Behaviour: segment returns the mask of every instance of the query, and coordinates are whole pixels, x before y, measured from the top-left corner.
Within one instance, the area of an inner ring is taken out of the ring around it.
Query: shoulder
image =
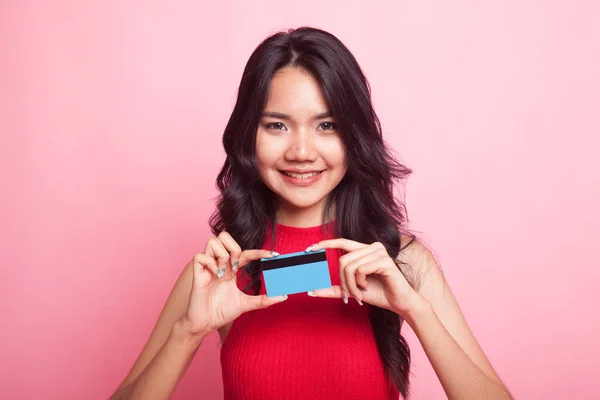
[[[409,261],[423,266],[434,263],[437,264],[431,250],[421,241],[416,236],[403,234],[401,237],[401,243],[400,252],[398,256],[400,260],[405,262]]]
[[[443,281],[443,277],[440,266],[435,257],[431,249],[416,237],[412,235],[401,235],[401,248],[397,258],[397,261],[401,266],[405,273],[409,274],[412,279],[416,289],[421,288],[432,281]]]

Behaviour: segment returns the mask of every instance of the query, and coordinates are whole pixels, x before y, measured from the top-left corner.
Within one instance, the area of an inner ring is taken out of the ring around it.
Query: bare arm
[[[428,249],[419,242],[414,241],[399,254],[398,261],[409,265],[413,272],[423,278],[421,287],[416,292],[401,272],[396,263],[389,255],[384,245],[378,242],[369,245],[342,238],[322,241],[310,247],[311,251],[324,248],[336,248],[348,252],[340,258],[340,286],[312,291],[311,295],[321,297],[346,298],[350,295],[361,301],[396,312],[411,326],[421,343],[437,375],[448,398],[452,400],[510,400],[512,397],[492,367],[473,335],[437,263]]]
[[[168,399],[185,373],[197,350],[205,336],[194,336],[187,332],[182,321],[178,321],[173,327],[167,340],[141,374],[137,376],[134,380],[117,390],[111,399]]]
[[[449,399],[512,399],[510,394],[494,370],[470,329],[437,263],[429,250],[419,242],[413,242],[401,257],[424,275],[423,283],[419,291],[424,301],[407,316],[407,321],[417,336]]]
[[[181,320],[187,308],[193,277],[192,262],[190,262],[179,277],[163,309],[148,341],[128,374],[111,399],[134,399],[138,398],[151,399],[167,399],[170,395],[185,372],[197,350],[204,338],[190,335],[186,332]]]
[[[182,272],[173,289],[145,346],[126,378],[113,395],[111,399],[168,399],[185,373],[198,348],[209,333],[218,329],[222,338],[229,331],[232,321],[245,312],[268,307],[285,300],[287,296],[269,297],[265,295],[249,296],[240,291],[236,282],[236,272],[249,262],[265,257],[273,257],[272,253],[266,250],[247,250],[242,252],[239,246],[228,233],[222,232],[218,238],[209,239],[204,253],[198,253]]]

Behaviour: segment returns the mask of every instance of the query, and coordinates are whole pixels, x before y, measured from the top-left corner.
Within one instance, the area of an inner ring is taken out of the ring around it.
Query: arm
[[[440,381],[445,392],[449,399],[512,399],[512,397],[494,370],[472,333],[460,309],[452,292],[431,252],[420,243],[415,241],[401,252],[401,261],[406,262],[424,278],[418,292],[421,299],[409,313],[404,313],[406,320],[417,336]]]
[[[111,398],[115,400],[144,398],[145,399],[168,399],[168,398],[187,369],[197,349],[204,340],[203,336],[190,335],[183,326],[182,319],[186,311],[191,290],[193,277],[192,262],[189,263],[179,277],[161,313],[149,339],[127,376]]]
[[[139,376],[129,383],[117,390],[111,399],[168,399],[185,373],[198,348],[204,339],[204,336],[194,336],[187,332],[182,321],[178,321],[174,325],[166,342]]]
[[[449,399],[454,400],[487,399],[513,399],[493,369],[469,328],[456,301],[435,260],[431,254],[421,243],[414,241],[400,252],[396,261],[392,260],[383,244],[378,241],[369,245],[341,238],[322,241],[310,247],[309,251],[325,248],[336,248],[348,252],[339,259],[341,285],[330,288],[312,291],[311,296],[347,299],[350,295],[361,301],[396,312],[412,327],[424,349]],[[412,287],[398,267],[397,262],[407,265],[409,271],[422,279],[418,292]]]
[[[178,279],[165,305],[149,339],[128,375],[111,398],[116,399],[168,399],[187,369],[198,348],[208,333],[217,330],[224,336],[235,319],[244,312],[265,308],[285,300],[287,296],[268,297],[264,295],[249,296],[237,288],[236,272],[251,261],[274,255],[268,250],[247,250],[242,252],[239,246],[227,232],[221,232],[218,238],[209,239],[204,253],[197,253]]]

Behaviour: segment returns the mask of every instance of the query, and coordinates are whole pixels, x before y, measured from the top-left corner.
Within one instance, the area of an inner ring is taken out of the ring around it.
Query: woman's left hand
[[[405,319],[413,311],[423,305],[427,301],[412,288],[394,261],[388,254],[383,244],[378,242],[369,245],[346,239],[335,239],[322,241],[306,249],[312,251],[323,249],[340,249],[348,253],[339,258],[341,285],[330,288],[312,291],[311,295],[317,297],[342,298],[347,302],[348,294],[356,298],[359,303],[363,301],[372,305],[394,311]]]

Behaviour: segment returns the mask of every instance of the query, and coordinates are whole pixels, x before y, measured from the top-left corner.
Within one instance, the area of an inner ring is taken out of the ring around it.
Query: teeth
[[[301,179],[305,179],[320,174],[320,172],[313,172],[304,174],[300,174],[288,172],[284,172],[285,175],[296,178]]]

